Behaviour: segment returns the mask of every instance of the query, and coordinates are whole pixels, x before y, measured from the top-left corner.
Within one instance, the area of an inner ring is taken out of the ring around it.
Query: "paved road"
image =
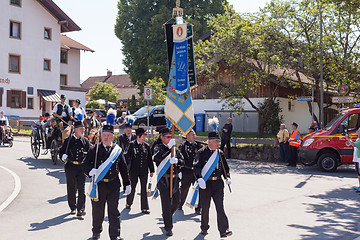
[[[346,239],[354,239],[360,236],[359,194],[355,193],[352,188],[356,183],[356,176],[351,166],[343,166],[335,173],[321,173],[316,168],[300,167],[296,169],[273,163],[263,163],[233,160],[230,164],[232,171],[232,194],[226,188],[225,195],[226,209],[234,235],[228,239],[243,239],[247,240],[258,239]],[[0,165],[14,171],[21,179],[22,189],[17,198],[4,210],[0,214],[0,238],[5,240],[21,238],[29,240],[36,239],[89,239],[91,232],[90,201],[87,200],[87,214],[82,221],[70,215],[66,200],[66,190],[63,164],[53,165],[48,156],[42,156],[37,160],[32,158],[28,138],[17,138],[13,148],[0,147]],[[139,196],[135,200],[135,204],[130,211],[124,209],[125,202],[122,196],[120,206],[122,222],[122,236],[126,239],[166,239],[162,231],[163,224],[161,216],[160,200],[150,200],[151,215],[141,215],[139,207]],[[187,208],[175,213],[174,236],[169,239],[220,239],[216,227],[216,216],[212,205],[210,228],[209,234],[205,238],[199,234],[200,218]],[[3,184],[0,190],[0,202],[3,190],[9,192],[13,183],[9,175],[0,170],[0,180]],[[108,239],[106,221],[101,239]]]

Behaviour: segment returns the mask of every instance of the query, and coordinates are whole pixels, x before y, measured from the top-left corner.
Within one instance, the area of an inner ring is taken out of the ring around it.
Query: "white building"
[[[94,51],[60,33],[82,30],[51,0],[1,0],[0,5],[0,100],[0,109],[5,111],[5,115],[14,115],[33,118],[38,117],[46,112],[50,112],[54,104],[59,101],[59,94],[66,94],[68,102],[78,98],[85,104],[85,90],[80,87],[80,50]]]

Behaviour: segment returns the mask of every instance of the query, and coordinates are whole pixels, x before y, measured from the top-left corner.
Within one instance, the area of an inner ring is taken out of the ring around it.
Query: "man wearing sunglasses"
[[[160,191],[160,195],[162,208],[162,214],[164,222],[165,228],[165,233],[168,237],[173,235],[172,228],[173,228],[172,217],[174,213],[178,207],[180,203],[179,180],[180,182],[179,176],[180,168],[183,164],[183,157],[180,152],[180,151],[176,149],[174,157],[170,157],[170,162],[173,166],[173,173],[172,175],[173,179],[172,198],[170,198],[170,178],[171,176],[169,167],[166,172],[157,183],[157,187]],[[175,141],[172,137],[170,129],[165,128],[160,131],[160,135],[161,143],[156,144],[154,147],[154,153],[153,158],[157,166],[161,168],[163,161],[167,159],[171,153],[173,145],[175,149]]]

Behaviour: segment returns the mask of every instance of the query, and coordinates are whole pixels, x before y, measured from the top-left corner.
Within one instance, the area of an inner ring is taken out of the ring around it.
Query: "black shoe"
[[[227,230],[225,233],[220,234],[221,237],[223,238],[229,236],[233,235],[232,234],[232,231]]]
[[[117,238],[113,238],[110,240],[124,240],[124,239],[120,237],[115,237]]]
[[[126,209],[131,209],[131,205],[126,204]]]
[[[195,213],[198,215],[201,215],[201,210],[199,209],[195,209]]]
[[[86,212],[83,210],[77,212],[77,217],[81,217],[86,215]]]
[[[208,234],[207,230],[201,230],[201,234],[203,235],[207,235]]]
[[[73,215],[75,215],[76,211],[77,210],[71,210],[70,214]]]
[[[169,230],[165,232],[166,236],[173,236],[173,234],[172,230]]]
[[[97,240],[100,239],[100,233],[94,233],[92,237],[93,240]]]
[[[146,214],[150,214],[150,211],[148,210],[142,210],[142,213]]]

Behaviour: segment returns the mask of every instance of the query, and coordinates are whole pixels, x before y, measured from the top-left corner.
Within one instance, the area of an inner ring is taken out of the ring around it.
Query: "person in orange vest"
[[[290,151],[290,155],[289,164],[288,162],[287,166],[296,166],[296,164],[298,156],[298,149],[300,146],[301,142],[301,138],[299,130],[297,129],[298,125],[297,123],[293,122],[292,125],[293,130],[292,131],[290,135],[289,142]]]

